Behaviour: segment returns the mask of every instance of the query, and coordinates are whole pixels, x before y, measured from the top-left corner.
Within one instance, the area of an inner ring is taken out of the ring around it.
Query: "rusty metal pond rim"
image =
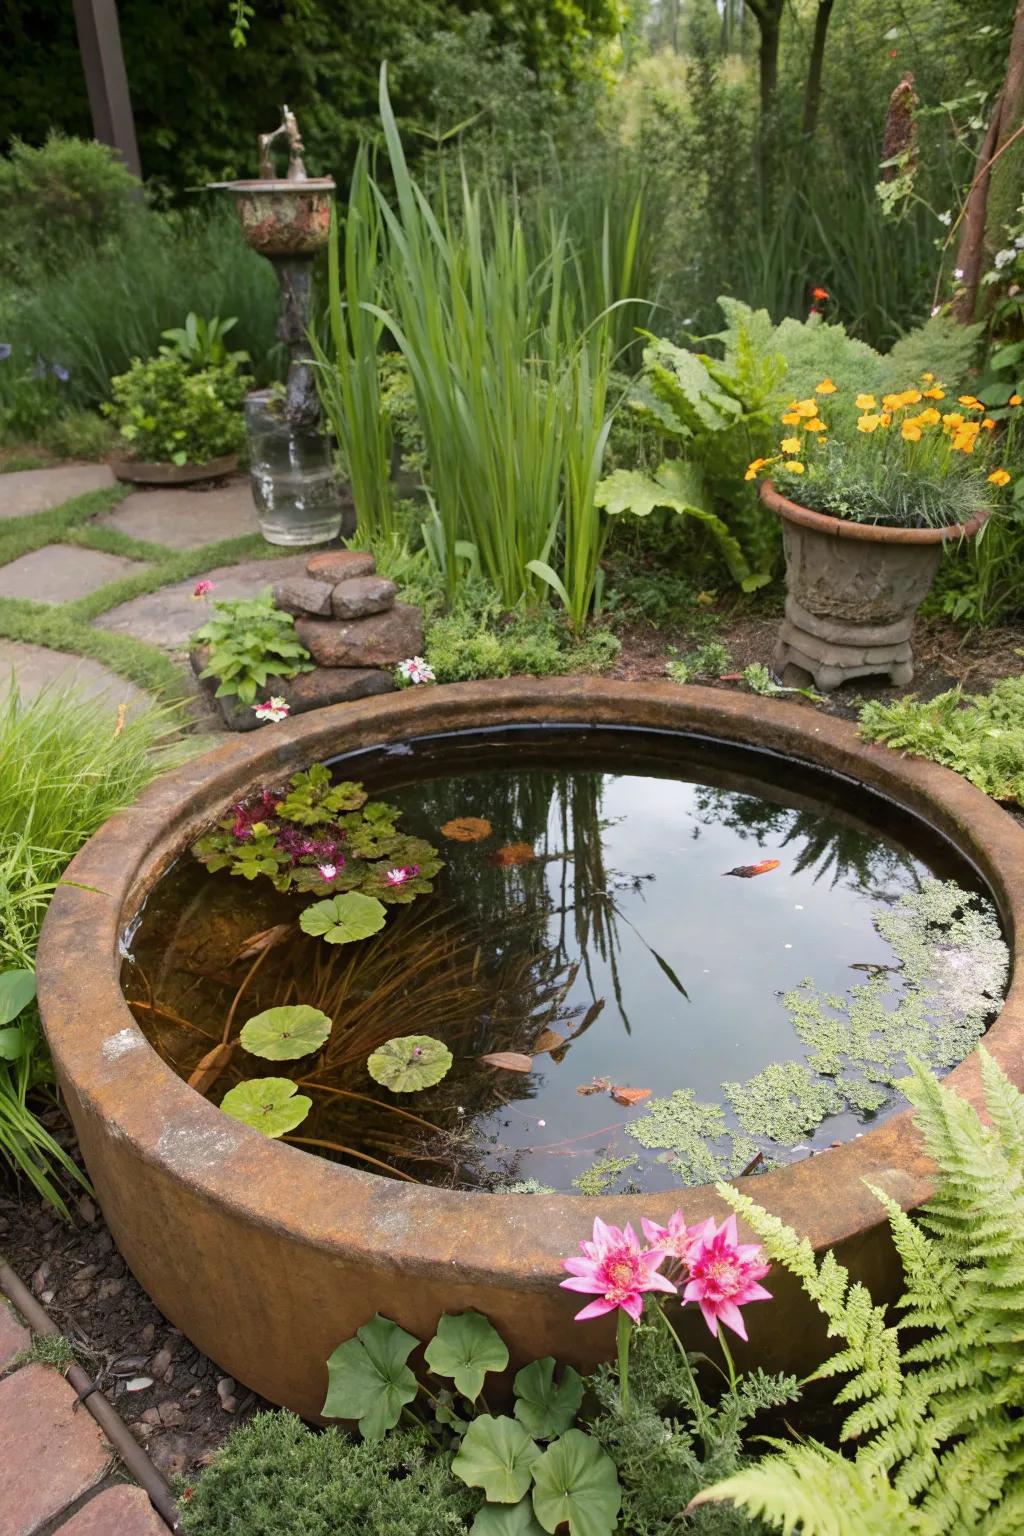
[[[112,1228],[133,1269],[175,1322],[175,1308],[147,1268],[146,1243],[131,1226],[148,1218],[123,1188],[126,1169],[138,1170],[139,1184],[173,1191],[172,1205],[259,1231],[267,1253],[278,1239],[346,1265],[364,1263],[409,1278],[445,1273],[460,1286],[493,1283],[530,1293],[550,1290],[561,1276],[561,1258],[574,1250],[595,1210],[581,1195],[491,1195],[407,1184],[333,1163],[264,1137],[227,1116],[180,1080],[150,1046],[128,1008],[120,988],[121,942],[154,885],[206,824],[258,785],[341,754],[441,733],[527,724],[635,726],[763,749],[857,782],[927,822],[979,870],[1000,910],[1014,962],[1013,983],[985,1044],[1019,1087],[1024,1087],[1024,971],[1018,963],[1024,935],[1024,830],[1000,807],[951,771],[862,742],[853,727],[806,707],[712,689],[574,677],[548,680],[524,678],[425,688],[324,709],[226,744],[155,781],[134,806],[109,820],[72,862],[46,916],[37,957],[40,1009],[59,1077],[102,1200],[120,1207]],[[864,1181],[878,1185],[909,1209],[930,1195],[930,1169],[906,1111],[826,1154],[739,1182],[764,1205],[809,1237],[815,1248],[848,1247],[879,1224],[880,1210]],[[663,1221],[682,1202],[691,1221],[725,1212],[722,1201],[708,1188],[604,1199],[599,1214],[616,1223],[646,1214]],[[976,1052],[946,1079],[973,1104],[982,1102]],[[191,1336],[212,1333],[186,1318]]]

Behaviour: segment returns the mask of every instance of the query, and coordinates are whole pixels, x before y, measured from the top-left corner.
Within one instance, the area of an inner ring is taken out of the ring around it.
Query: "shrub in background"
[[[127,372],[112,379],[112,401],[102,409],[113,419],[131,456],[139,461],[201,464],[240,450],[246,438],[241,410],[248,381],[233,362],[194,371],[177,355],[170,355],[134,360]]]

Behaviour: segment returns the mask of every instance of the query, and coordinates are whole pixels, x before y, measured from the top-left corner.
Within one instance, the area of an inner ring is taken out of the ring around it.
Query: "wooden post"
[[[141,170],[132,109],[121,43],[116,0],[72,0],[95,137],[116,150],[130,171],[141,180]]]

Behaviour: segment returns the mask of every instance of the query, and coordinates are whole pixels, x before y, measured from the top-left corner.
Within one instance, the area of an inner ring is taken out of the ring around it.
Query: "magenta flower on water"
[[[747,1334],[739,1307],[753,1301],[771,1299],[771,1294],[758,1283],[769,1271],[770,1265],[762,1260],[760,1244],[739,1244],[735,1215],[730,1215],[718,1229],[710,1217],[697,1236],[688,1256],[689,1278],[683,1294],[684,1301],[696,1301],[713,1336],[717,1337],[719,1320],[746,1341]]]
[[[193,590],[192,595],[194,599],[200,599],[205,597],[214,590],[214,583],[206,578],[197,582]]]
[[[687,1227],[682,1211],[678,1210],[669,1218],[669,1225],[665,1227],[645,1217],[641,1219],[643,1231],[651,1246],[658,1249],[667,1257],[688,1265],[691,1252],[699,1239],[702,1227]]]
[[[263,722],[278,723],[286,719],[290,711],[290,707],[282,696],[275,696],[266,701],[252,706],[257,719]]]
[[[390,868],[385,874],[384,879],[386,884],[391,887],[399,887],[420,874],[419,866],[412,865]]]
[[[562,1264],[572,1277],[560,1283],[563,1289],[595,1295],[596,1299],[576,1314],[576,1320],[587,1320],[620,1308],[634,1322],[641,1318],[644,1292],[655,1290],[675,1293],[676,1289],[672,1282],[658,1272],[666,1254],[660,1248],[642,1249],[635,1233],[629,1224],[623,1229],[607,1225],[598,1218],[594,1221],[593,1240],[580,1242],[582,1257],[567,1257]]]

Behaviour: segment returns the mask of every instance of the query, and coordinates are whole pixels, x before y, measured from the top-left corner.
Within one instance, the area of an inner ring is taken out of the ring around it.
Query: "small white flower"
[[[1024,235],[1015,238],[1014,243],[1015,250],[1024,250]]]
[[[944,226],[949,227],[952,222],[952,213],[948,210],[938,215],[939,220]]]
[[[278,723],[288,718],[290,707],[282,696],[273,696],[267,701],[252,706],[258,720],[273,723]]]
[[[424,658],[416,656],[399,663],[397,670],[399,677],[409,684],[416,685],[436,682],[436,678],[433,669]]]
[[[964,276],[964,270],[958,267],[953,270],[953,276],[955,280],[962,281]]]
[[[941,311],[941,307],[937,305],[932,308],[931,312],[931,316],[935,317],[939,315]]]
[[[337,869],[335,865],[331,863],[325,863],[318,866],[319,873],[324,880],[329,882],[335,878],[337,874]]]
[[[996,269],[1000,270],[1005,266],[1014,260],[1017,253],[1013,247],[1003,249],[997,252],[994,259]]]

